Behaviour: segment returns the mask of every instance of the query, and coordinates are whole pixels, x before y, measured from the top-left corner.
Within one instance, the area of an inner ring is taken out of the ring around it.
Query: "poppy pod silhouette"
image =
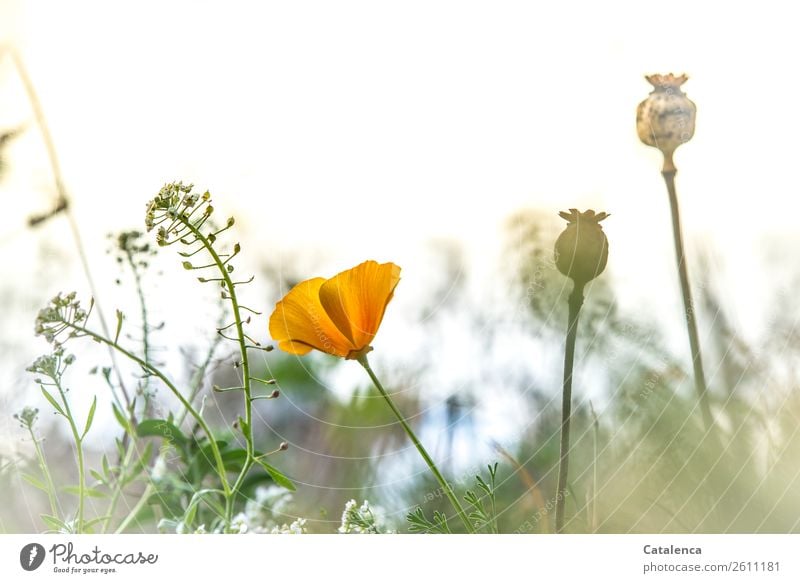
[[[608,240],[599,223],[609,216],[606,212],[595,213],[592,209],[582,212],[571,208],[568,212],[559,212],[560,216],[568,221],[568,225],[556,240],[554,251],[556,266],[561,273],[573,280],[573,289],[568,297],[569,313],[565,347],[564,372],[562,390],[562,414],[559,467],[556,503],[556,532],[562,532],[564,528],[570,441],[572,380],[577,327],[580,311],[584,298],[584,289],[586,284],[604,271],[608,258]]]
[[[596,213],[592,210],[588,210],[583,213],[571,208],[569,212],[562,211],[558,215],[568,221],[568,225],[558,238],[555,245],[555,257],[557,267],[561,273],[573,279],[577,286],[583,286],[602,272],[607,264],[608,254],[608,241],[600,223],[610,215],[604,212]]]
[[[378,332],[387,306],[400,279],[400,267],[392,263],[380,263],[370,260],[328,279],[318,277],[304,281],[292,288],[276,305],[269,322],[270,333],[280,349],[290,354],[303,355],[315,350],[357,362],[363,367],[444,491],[469,532],[475,531],[452,489],[370,366],[367,355],[372,349],[371,343]]]

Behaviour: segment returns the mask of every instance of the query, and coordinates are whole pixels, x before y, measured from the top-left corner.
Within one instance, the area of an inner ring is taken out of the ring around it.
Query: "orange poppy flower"
[[[278,302],[269,322],[269,332],[281,349],[292,354],[303,355],[314,349],[333,355],[349,359],[355,359],[372,349],[370,345],[379,328],[386,308],[400,279],[400,267],[392,263],[379,264],[370,260],[326,280],[320,277],[307,280],[295,286]]]

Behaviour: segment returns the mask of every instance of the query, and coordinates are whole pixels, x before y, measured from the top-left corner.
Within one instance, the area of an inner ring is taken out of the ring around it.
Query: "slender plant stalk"
[[[40,443],[35,434],[32,427],[28,425],[28,429],[34,444],[36,456],[47,487],[47,493],[52,515],[59,519],[58,501],[55,494],[56,489]]]
[[[243,321],[234,283],[224,263],[206,236],[188,219],[182,219],[183,224],[189,228],[194,235],[203,245],[211,256],[219,271],[226,285],[227,295],[230,300],[234,318],[240,352],[243,379],[242,384],[244,395],[245,419],[245,425],[243,433],[246,444],[246,458],[240,471],[232,487],[230,496],[226,497],[225,518],[226,526],[230,524],[233,514],[235,499],[249,471],[254,463],[254,444],[252,422],[252,398],[250,369],[246,338],[243,326]]]
[[[675,176],[677,171],[672,160],[672,155],[666,155],[662,172],[667,188],[671,209],[673,233],[678,271],[679,276],[693,365],[695,386],[697,393],[706,431],[710,431],[713,426],[713,419],[710,408],[703,365],[701,349],[697,327],[694,307],[686,264],[678,202],[675,185]]]
[[[142,276],[136,263],[132,251],[128,248],[124,248],[127,263],[134,277],[134,284],[139,302],[140,314],[142,322],[142,352],[144,360],[149,363],[151,360],[150,329],[147,307],[142,280]],[[148,411],[150,404],[150,396],[148,391],[150,382],[150,377],[146,376],[143,381],[143,385],[140,390],[144,399],[143,410],[144,417],[148,416]]]
[[[493,523],[493,530],[494,534],[499,534],[499,529],[497,517],[496,504],[495,474],[493,473],[491,477],[492,479],[491,509],[492,513]]]
[[[114,517],[118,503],[122,495],[124,484],[124,477],[133,458],[137,444],[136,436],[126,432],[124,437],[128,442],[125,454],[119,458],[120,467],[119,476],[114,486],[108,509],[101,531],[101,535],[106,533]],[[149,339],[150,329],[145,297],[140,273],[130,249],[126,247],[124,251],[127,263],[134,277],[134,286],[138,295],[142,325],[142,350],[144,361],[150,363],[150,344]],[[143,415],[147,418],[150,406],[150,397],[149,392],[150,376],[146,375],[140,390],[143,397]]]
[[[43,110],[33,83],[21,58],[12,47],[0,47],[0,57],[3,51],[7,52],[21,82],[24,88],[43,142],[47,153],[55,186],[59,198],[56,212],[64,211],[67,216],[70,228],[79,256],[84,273],[97,309],[98,315],[103,332],[107,337],[111,337],[110,329],[103,313],[81,235],[73,212],[70,198],[65,185],[54,141],[50,132]],[[131,416],[131,421],[135,424],[132,408],[132,402],[126,388],[113,349],[109,348],[109,354],[126,408]]]
[[[590,409],[592,417],[593,437],[593,453],[592,474],[591,497],[591,508],[589,518],[590,529],[593,533],[597,531],[598,520],[597,517],[597,495],[598,473],[598,458],[599,436],[599,419],[590,400]]]
[[[124,457],[121,461],[119,474],[117,478],[103,525],[100,535],[106,533],[115,514],[118,503],[122,494],[124,480],[123,479],[132,460],[134,452],[136,451],[136,440],[132,438],[129,443]]]
[[[446,494],[451,503],[466,527],[468,532],[474,533],[474,529],[451,487],[445,479],[428,453],[388,394],[371,368],[365,353],[357,359],[366,371],[375,386],[386,402],[413,443]]]
[[[86,490],[85,477],[84,456],[82,440],[83,440],[73,417],[65,391],[60,381],[56,377],[53,380],[60,395],[64,409],[65,417],[67,418],[76,448],[76,452],[78,471],[78,486],[79,490],[78,497],[78,508],[76,520],[76,533],[79,534],[83,532],[84,522],[85,490]]]
[[[217,348],[222,338],[218,334],[212,342],[205,359],[193,376],[190,388],[190,392],[187,400],[191,403],[193,402],[200,390],[205,373],[210,366]],[[137,501],[120,523],[113,534],[122,534],[125,530],[135,518],[144,506],[146,502],[156,489],[149,482]],[[178,414],[175,422],[177,426],[181,425],[188,414],[188,410],[184,408]],[[221,327],[224,323],[221,317],[220,322]]]
[[[231,489],[219,448],[212,431],[202,416],[178,389],[171,380],[156,367],[132,353],[113,341],[86,328],[69,322],[68,326],[78,333],[88,336],[98,342],[109,345],[121,354],[139,365],[144,369],[160,379],[176,397],[182,405],[195,420],[208,438],[209,442],[226,499],[231,495]]]
[[[565,521],[565,511],[567,492],[568,466],[569,459],[572,389],[574,355],[580,309],[583,303],[583,297],[584,283],[575,282],[573,290],[568,298],[569,311],[565,350],[562,395],[562,415],[558,480],[556,502],[556,533],[562,533]]]
[[[122,521],[113,534],[122,534],[128,526],[135,518],[146,504],[150,496],[154,491],[153,485],[148,484],[143,494],[128,514]]]

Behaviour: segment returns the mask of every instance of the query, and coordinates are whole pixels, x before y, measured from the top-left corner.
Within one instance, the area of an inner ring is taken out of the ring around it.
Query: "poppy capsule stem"
[[[559,465],[555,520],[557,533],[563,532],[567,491],[568,466],[570,443],[571,404],[574,355],[580,309],[583,303],[585,282],[574,280],[573,290],[568,298],[569,312],[565,351],[563,384],[562,391],[562,416]]]
[[[366,371],[375,386],[389,406],[401,425],[436,478],[442,489],[448,497],[454,508],[465,525],[469,533],[474,533],[474,529],[451,487],[438,469],[434,462],[384,388],[371,368],[367,358],[367,350],[355,358]]]
[[[672,218],[673,233],[678,271],[682,295],[693,366],[695,385],[706,432],[712,431],[714,424],[709,403],[703,365],[701,347],[698,334],[694,308],[685,257],[678,201],[675,185],[675,176],[677,171],[673,165],[667,170],[665,161],[665,168],[662,172],[668,191]]]

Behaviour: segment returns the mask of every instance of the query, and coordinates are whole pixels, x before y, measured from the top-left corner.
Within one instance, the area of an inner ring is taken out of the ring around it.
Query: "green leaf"
[[[100,483],[105,485],[106,483],[106,479],[97,471],[93,469],[90,469],[89,472],[92,477]]]
[[[291,491],[295,491],[296,487],[291,480],[278,470],[263,460],[256,460],[267,472],[275,483]]]
[[[109,481],[113,478],[113,474],[112,474],[110,465],[106,453],[102,457],[102,465],[105,478]]]
[[[126,454],[125,445],[124,445],[122,440],[118,438],[115,438],[115,444],[117,451],[117,455],[120,460],[124,459]]]
[[[195,519],[200,502],[204,500],[218,516],[224,516],[225,510],[219,503],[208,495],[215,495],[223,494],[222,491],[214,489],[203,489],[196,492],[193,496],[184,514],[182,522],[191,528]]]
[[[137,434],[141,437],[160,437],[174,445],[184,447],[188,441],[187,438],[177,426],[167,420],[159,419],[148,419],[141,422],[137,427]]]
[[[41,514],[40,517],[51,529],[58,531],[67,531],[69,530],[66,524],[62,521],[56,517],[49,515],[45,514]]]
[[[214,458],[212,446],[209,441],[204,441],[197,451],[192,457],[187,470],[187,474],[192,477],[192,480],[200,480],[210,472],[217,472],[216,462]],[[227,446],[227,442],[223,440],[216,440],[217,447],[220,451],[223,458],[223,466],[225,466],[224,459],[225,452],[224,451]],[[235,461],[238,454],[233,453],[231,458]],[[235,469],[229,471],[236,471]]]
[[[247,453],[245,449],[235,449],[233,450],[222,451],[221,455],[224,467],[231,472],[240,472],[247,457]]]
[[[91,427],[94,417],[96,409],[97,401],[97,397],[95,396],[89,411],[84,430],[81,436],[81,441],[83,440]]]
[[[127,419],[122,412],[116,405],[112,403],[112,407],[114,415],[116,419],[121,426],[125,431],[127,433],[131,433],[130,425]]]
[[[107,494],[99,490],[90,487],[86,487],[83,491],[84,495],[88,497],[97,498],[103,498],[107,497]],[[61,488],[64,492],[78,496],[80,495],[80,488],[77,486],[65,486]]]
[[[116,311],[117,322],[117,326],[114,340],[114,344],[117,345],[122,328],[124,316],[123,312],[118,309]]]
[[[55,399],[44,387],[40,385],[41,390],[45,397],[58,413],[65,417],[66,416],[62,408]]]
[[[133,481],[148,465],[153,452],[153,443],[149,442],[145,447],[144,451],[130,470],[124,480],[124,484],[127,484]]]
[[[49,490],[42,481],[32,475],[26,473],[22,473],[21,476],[23,479],[36,488],[46,492]]]
[[[93,519],[84,523],[84,529],[87,530],[91,529],[94,526],[111,518],[110,514],[105,516],[101,516]]]

